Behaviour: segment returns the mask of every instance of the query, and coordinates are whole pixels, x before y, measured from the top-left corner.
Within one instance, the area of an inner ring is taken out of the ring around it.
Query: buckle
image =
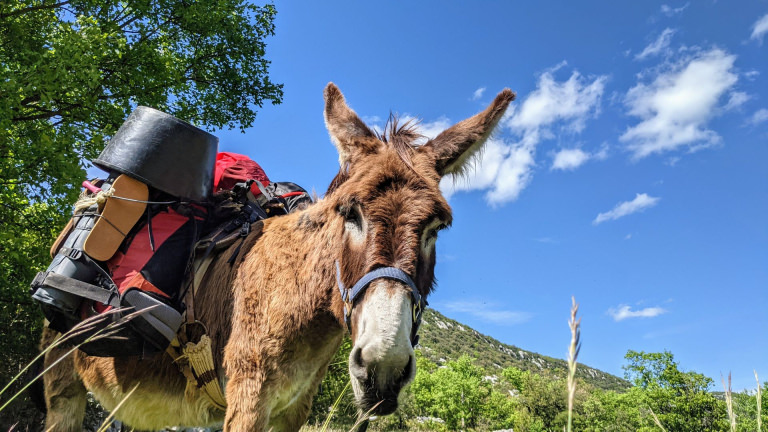
[[[63,255],[68,258],[72,260],[76,260],[80,259],[82,255],[82,251],[77,249],[75,249],[68,247],[61,247],[59,250],[59,254]]]

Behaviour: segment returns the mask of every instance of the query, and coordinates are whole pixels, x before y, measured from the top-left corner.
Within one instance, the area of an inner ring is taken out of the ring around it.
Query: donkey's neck
[[[264,232],[253,252],[262,263],[268,277],[260,279],[265,283],[264,292],[270,292],[272,296],[294,305],[304,311],[311,311],[313,314],[294,312],[299,322],[306,323],[324,314],[327,318],[334,317],[338,323],[339,329],[343,329],[343,307],[336,286],[335,262],[342,247],[343,221],[336,216],[335,209],[330,201],[323,199],[304,210],[284,216],[265,221]]]

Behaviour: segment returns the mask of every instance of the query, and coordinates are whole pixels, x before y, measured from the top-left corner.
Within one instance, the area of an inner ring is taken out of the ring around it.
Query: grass
[[[580,334],[580,326],[581,318],[576,318],[579,306],[574,297],[572,297],[571,315],[568,323],[571,334],[571,340],[568,352],[568,373],[567,377],[568,403],[567,425],[566,428],[567,432],[572,432],[573,409],[576,386],[575,377],[577,365],[577,358],[581,347]]]
[[[725,391],[724,395],[726,404],[729,423],[730,432],[736,432],[736,419],[733,408],[732,385],[732,377],[729,371],[728,379],[728,383],[727,387],[724,379],[721,374],[721,380]]]
[[[119,312],[124,312],[124,310],[115,309],[106,313],[94,316],[79,323],[68,332],[62,335],[47,347],[32,360],[0,391],[0,397],[40,359],[53,349],[61,345],[65,342],[84,333],[91,331],[99,324],[106,319],[112,314]],[[138,315],[147,312],[150,308],[127,315],[97,331],[92,335],[87,338],[81,343],[76,345],[27,383],[8,400],[0,406],[0,413],[35,382],[65,358],[70,355],[81,346],[86,343],[98,340],[112,335],[116,328]]]
[[[331,409],[322,426],[320,430],[322,432],[326,432],[333,416],[338,408],[342,398],[350,386],[349,380],[345,386],[339,394],[331,408]]]
[[[4,394],[37,362],[53,349],[59,347],[76,337],[92,331],[112,315],[118,313],[125,313],[128,308],[117,308],[89,318],[77,324],[69,331],[59,336],[24,367],[0,390],[0,397]],[[67,357],[71,355],[84,344],[108,337],[119,331],[120,327],[137,316],[149,311],[154,307],[150,307],[145,309],[127,314],[99,329],[80,343],[75,345],[26,383],[4,403],[0,407],[0,413],[22,395],[26,390]],[[120,402],[103,423],[98,432],[106,431],[111,423],[113,416],[122,404],[132,395],[138,384]]]
[[[649,410],[655,425],[664,432],[666,432],[666,430],[662,424],[658,417],[650,407]]]
[[[757,432],[761,432],[762,427],[761,410],[761,388],[759,378],[756,370],[753,370],[757,385],[756,402],[757,400]]]
[[[573,417],[575,397],[577,386],[576,378],[577,362],[581,346],[580,329],[581,317],[578,317],[579,305],[573,296],[568,323],[571,337],[567,357],[567,422],[564,428],[569,432],[573,431]],[[72,338],[85,332],[91,331],[102,320],[107,319],[108,314],[94,317],[79,324],[69,332],[59,337],[25,367],[7,384],[0,391],[0,396],[4,395],[19,378],[37,361],[51,350],[61,345]],[[300,430],[308,432],[352,432],[366,430],[370,413],[360,413],[356,423],[348,429],[330,426],[337,411],[343,396],[349,389],[351,383],[347,382],[333,404],[322,426],[314,426],[306,425]],[[729,372],[727,384],[725,378],[720,376],[725,393],[725,399],[729,431],[735,432],[737,428],[737,421],[734,409],[734,402],[731,383],[731,375]],[[4,403],[0,407],[0,412],[4,409],[33,383],[55,366],[62,360],[73,353],[81,344],[71,348],[62,356],[31,380]],[[82,343],[86,343],[111,335],[115,327],[123,324],[128,320],[147,311],[134,312],[111,323],[95,333]],[[757,372],[753,371],[757,385],[756,399],[757,405],[757,432],[762,432],[762,390]],[[103,422],[98,432],[106,431],[120,408],[126,400],[132,396],[137,389],[138,385],[132,388]],[[649,408],[648,410],[653,422],[660,431],[667,431],[657,415]]]

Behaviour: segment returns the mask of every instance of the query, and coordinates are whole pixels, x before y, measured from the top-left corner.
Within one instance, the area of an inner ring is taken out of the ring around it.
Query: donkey
[[[340,169],[324,198],[304,210],[267,220],[246,241],[234,266],[225,262],[231,253],[213,263],[194,302],[196,318],[205,324],[213,346],[215,365],[226,396],[226,413],[213,406],[197,387],[190,385],[167,353],[143,359],[90,357],[79,351],[63,359],[66,348],[55,348],[45,356],[46,366],[62,359],[44,378],[47,413],[46,430],[81,431],[87,391],[124,423],[138,430],[155,430],[170,426],[221,426],[227,431],[297,431],[306,422],[313,397],[347,329],[354,343],[349,359],[349,374],[359,410],[382,416],[396,411],[398,393],[415,375],[414,345],[423,306],[434,285],[435,243],[439,231],[451,224],[451,211],[438,186],[443,175],[461,173],[484,143],[516,95],[505,88],[484,111],[449,128],[423,145],[416,145],[419,136],[411,125],[398,127],[394,121],[383,135],[375,133],[348,107],[341,91],[331,82],[325,89],[324,121],[339,154]],[[49,344],[56,334],[46,329],[42,346]]]

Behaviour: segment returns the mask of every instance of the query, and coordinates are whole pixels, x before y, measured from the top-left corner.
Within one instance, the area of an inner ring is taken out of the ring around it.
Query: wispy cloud
[[[668,311],[660,307],[649,307],[637,310],[633,310],[630,306],[622,304],[614,308],[609,308],[607,312],[616,322],[631,318],[652,318],[667,312]]]
[[[577,149],[562,149],[555,154],[552,165],[549,169],[553,170],[574,170],[586,162],[590,159],[590,154],[587,153],[580,149],[576,148]]]
[[[370,116],[362,116],[362,120],[367,124],[377,124],[382,122],[382,118],[378,116],[374,115]]]
[[[479,100],[483,95],[486,90],[486,87],[481,87],[474,91],[472,98],[472,100]]]
[[[684,11],[689,5],[688,1],[682,7],[676,8],[671,7],[667,4],[663,4],[661,7],[661,12],[668,17],[670,17],[680,13]]]
[[[524,134],[539,132],[557,123],[562,123],[569,131],[580,132],[584,128],[587,120],[599,113],[599,103],[603,93],[607,76],[601,76],[586,80],[578,71],[573,71],[571,75],[567,81],[557,82],[553,73],[563,66],[559,65],[557,67],[545,72],[541,75],[536,89],[526,99],[521,106],[508,121],[507,126],[512,129]]]
[[[550,237],[539,237],[541,238],[536,238],[534,239],[536,242],[550,244],[555,244],[559,243],[558,241]]]
[[[764,35],[768,32],[768,13],[754,23],[752,33],[750,39],[757,40],[761,45],[763,40]]]
[[[520,324],[528,321],[533,317],[532,313],[500,309],[494,305],[479,301],[457,301],[453,302],[448,302],[441,305],[447,311],[469,314],[482,321],[488,322],[499,325],[511,325]]]
[[[554,74],[566,65],[562,63],[541,74],[536,87],[519,106],[512,108],[500,125],[501,132],[487,143],[474,171],[464,179],[444,179],[440,186],[448,196],[457,191],[486,190],[485,198],[490,205],[495,206],[515,200],[532,179],[537,147],[541,142],[555,137],[555,131],[574,134],[582,132],[588,119],[597,116],[607,77],[603,76],[587,78],[574,70],[566,81],[558,81]]]
[[[611,220],[615,220],[628,215],[645,210],[656,205],[661,198],[656,197],[652,197],[644,193],[642,194],[636,194],[636,197],[631,201],[627,201],[619,203],[611,210],[603,213],[599,213],[593,221],[594,226],[603,222]]]
[[[669,47],[671,39],[675,32],[676,31],[666,27],[654,42],[645,47],[643,51],[635,56],[635,60],[643,60],[651,56],[669,52]]]
[[[755,112],[750,118],[748,122],[753,125],[755,125],[768,121],[768,109],[762,108]]]
[[[639,83],[627,92],[625,99],[629,114],[641,119],[640,123],[627,129],[619,140],[627,144],[627,149],[632,152],[635,159],[643,158],[655,153],[660,153],[677,149],[686,145],[691,152],[715,144],[720,140],[719,134],[706,128],[708,120],[715,115],[717,105],[722,96],[737,82],[738,76],[733,72],[736,56],[719,49],[714,49],[705,52],[701,52],[679,62],[663,64],[652,83]]]
[[[726,111],[738,108],[746,102],[752,98],[747,93],[735,91],[730,93],[729,99],[727,103],[724,108]]]

